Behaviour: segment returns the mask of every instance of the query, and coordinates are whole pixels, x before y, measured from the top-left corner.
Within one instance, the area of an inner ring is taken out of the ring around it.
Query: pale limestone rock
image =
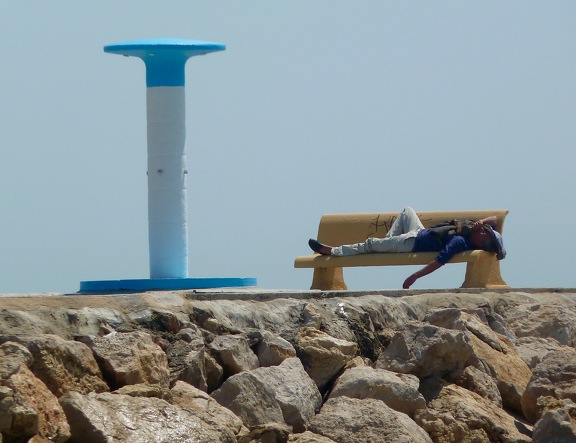
[[[383,369],[374,369],[370,367],[356,367],[347,370],[337,379],[331,392],[329,398],[334,398],[342,396],[361,399],[370,398],[381,400],[394,410],[413,416],[414,412],[418,409],[426,408],[426,403],[424,398],[418,391],[418,385],[414,386],[406,383],[398,376],[394,373]]]
[[[68,391],[76,391],[81,393],[110,391],[108,387],[102,378],[102,374],[94,357],[91,350],[83,343],[75,341],[65,340],[57,335],[48,335],[32,336],[26,335],[24,336],[0,336],[0,343],[9,340],[20,343],[30,351],[33,357],[33,363],[29,366],[35,376],[39,378],[51,391],[58,398]]]
[[[217,358],[228,375],[232,375],[237,374],[243,371],[249,371],[258,367],[258,358],[250,348],[248,339],[242,335],[222,335],[215,338],[209,345],[211,352],[217,356]]]
[[[377,360],[375,367],[389,370],[394,372],[414,374],[421,379],[432,376],[441,377],[460,377],[473,350],[469,338],[465,333],[422,323],[408,323],[406,328],[395,335],[390,344]]]
[[[322,401],[320,394],[316,386],[304,370],[303,366],[297,358],[289,358],[277,366],[256,369],[253,371],[240,373],[226,380],[220,389],[211,394],[221,404],[230,409],[243,419],[244,423],[250,427],[262,425],[268,422],[291,426],[295,432],[301,432],[305,430],[308,422],[319,409]],[[257,402],[259,398],[272,404],[269,416],[265,415],[258,417],[253,416],[254,412],[248,409]],[[282,416],[276,415],[279,409]]]
[[[249,428],[268,423],[274,423],[285,424],[282,411],[277,401],[272,387],[264,383],[261,378],[257,377],[254,373],[256,371],[245,371],[231,377],[224,382],[221,387],[210,394],[215,400],[223,406],[231,410],[235,414],[242,419],[243,424]]]
[[[302,326],[311,328],[320,329],[322,322],[322,316],[319,312],[317,308],[310,304],[305,304],[305,305],[302,311]]]
[[[532,374],[530,369],[518,354],[512,342],[506,337],[494,331],[476,315],[454,309],[437,311],[427,317],[432,323],[445,327],[466,332],[473,350],[473,354],[468,363],[490,375],[496,382],[504,406],[512,409],[522,414],[522,408],[520,402],[521,397]]]
[[[263,331],[261,341],[257,344],[255,352],[258,358],[260,368],[261,367],[265,367],[278,365],[288,358],[296,357],[296,351],[293,345],[286,340],[267,331]]]
[[[533,439],[533,443],[568,442],[576,442],[576,403],[568,399],[559,400],[549,397],[541,397],[538,402],[538,406],[543,412],[540,418],[534,427]]]
[[[423,383],[421,390],[428,402],[428,409],[431,414],[420,414],[419,410],[415,415],[415,421],[434,437],[434,441],[443,441],[453,443],[464,441],[492,442],[497,441],[523,443],[530,443],[530,426],[520,421],[491,402],[482,397],[455,384],[450,384],[440,379],[429,379]],[[475,429],[481,432],[472,433]]]
[[[346,363],[357,355],[358,349],[356,343],[349,341],[334,338],[323,332],[312,328],[301,328],[298,332],[296,339],[297,341],[297,353],[303,364],[306,371],[322,392],[332,380],[344,367]]]
[[[532,377],[529,382],[521,399],[522,409],[526,418],[533,423],[537,421],[540,417],[541,411],[538,406],[537,402],[539,397],[544,397],[549,396],[558,399],[569,399],[576,402],[576,350],[567,347],[567,348],[547,354],[539,364],[534,368]]]
[[[30,366],[33,362],[33,357],[30,351],[26,347],[19,343],[15,342],[5,342],[0,345],[0,380],[6,380],[13,374],[18,371],[21,366]]]
[[[554,302],[548,303],[541,303],[525,304],[503,311],[502,314],[507,320],[511,327],[517,337],[526,337],[553,338],[561,344],[576,347],[576,310],[572,309],[567,309],[567,307]]]
[[[214,426],[202,420],[193,414],[158,398],[132,397],[124,395],[107,393],[82,395],[74,391],[61,396],[60,401],[70,424],[73,441],[80,441],[84,443],[106,443],[111,441],[141,443],[153,442],[172,443],[187,443],[191,441],[199,443],[237,443],[234,434],[226,428]]]
[[[197,416],[206,422],[212,425],[227,428],[236,435],[241,435],[246,430],[243,425],[242,420],[230,410],[222,406],[214,399],[204,392],[182,381],[177,381],[172,389],[172,398],[171,403]]]
[[[102,337],[95,337],[88,345],[92,350],[103,371],[105,376],[111,383],[111,388],[116,389],[128,384],[137,384],[142,383],[157,384],[167,387],[170,381],[168,362],[167,356],[153,340],[150,334],[139,331],[125,333],[112,333]]]
[[[322,407],[321,411],[311,421],[309,430],[338,442],[355,443],[396,441],[410,443],[433,443],[428,434],[406,415],[389,408],[383,401],[372,399],[353,399],[346,397],[336,397],[328,400]]]
[[[552,338],[526,337],[521,337],[515,341],[515,346],[519,355],[528,366],[532,370],[540,363],[545,356],[552,352],[566,349],[566,345],[561,345],[556,339]]]

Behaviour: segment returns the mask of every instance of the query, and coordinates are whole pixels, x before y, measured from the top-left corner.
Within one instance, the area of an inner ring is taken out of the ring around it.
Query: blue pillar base
[[[257,278],[158,278],[156,279],[139,279],[117,280],[91,281],[84,281],[80,282],[80,293],[100,293],[123,292],[134,292],[158,290],[176,290],[199,289],[221,288],[232,287],[249,287],[257,285]]]

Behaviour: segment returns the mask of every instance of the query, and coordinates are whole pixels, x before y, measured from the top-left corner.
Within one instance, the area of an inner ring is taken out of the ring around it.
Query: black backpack
[[[455,220],[445,221],[428,228],[433,237],[439,242],[439,245],[443,245],[451,239],[454,235],[458,235],[466,237],[470,235],[472,231],[472,226],[475,221],[469,219],[459,220],[453,219]]]

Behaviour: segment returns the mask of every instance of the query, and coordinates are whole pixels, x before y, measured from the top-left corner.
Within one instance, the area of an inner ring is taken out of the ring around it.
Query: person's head
[[[475,248],[484,250],[489,252],[493,252],[497,254],[497,259],[500,260],[506,256],[506,252],[504,248],[502,236],[489,225],[485,224],[481,229],[474,231],[470,234],[470,241]]]

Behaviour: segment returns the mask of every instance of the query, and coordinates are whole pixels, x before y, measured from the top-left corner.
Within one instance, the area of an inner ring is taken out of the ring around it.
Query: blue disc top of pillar
[[[164,39],[154,39],[127,41],[108,45],[104,47],[104,52],[128,56],[134,56],[144,60],[146,67],[146,82],[148,87],[165,86],[185,86],[184,66],[189,57],[200,55],[204,55],[212,52],[226,50],[226,45],[219,43],[182,39],[162,38]]]

